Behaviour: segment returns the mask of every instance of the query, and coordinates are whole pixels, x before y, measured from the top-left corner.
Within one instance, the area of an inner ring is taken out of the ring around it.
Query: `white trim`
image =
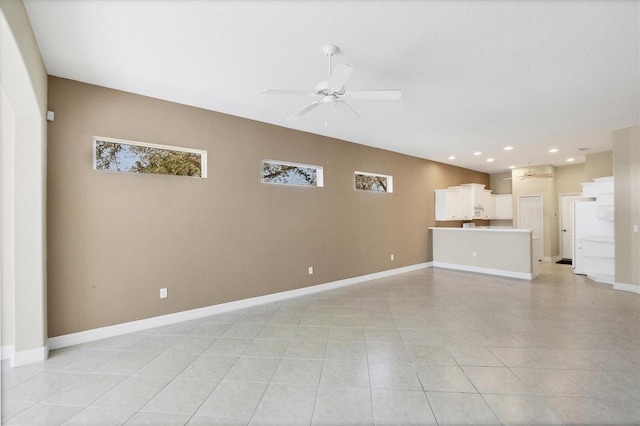
[[[562,228],[563,230],[563,222],[564,214],[562,205],[563,197],[569,197],[574,196],[579,198],[577,199],[581,199],[582,197],[581,193],[577,193],[562,193],[558,194],[558,213],[559,211],[558,218],[558,240],[559,244],[558,244],[560,256],[559,260],[563,259],[564,250],[563,235]],[[571,210],[572,210],[571,215],[573,215],[573,206]],[[572,259],[573,261],[573,254]]]
[[[15,351],[15,350],[13,345],[4,345],[0,347],[0,359],[2,360],[6,360],[12,358]]]
[[[408,266],[322,284],[261,296],[175,313],[95,329],[49,338],[48,345],[51,350],[116,336],[185,321],[198,319],[212,315],[226,312],[313,294],[355,284],[366,281],[383,278],[399,274],[427,268],[433,266],[433,262],[427,262]]]
[[[615,280],[613,276],[611,275],[607,275],[603,274],[599,275],[593,275],[587,274],[586,277],[592,281],[603,284],[613,285],[615,284]]]
[[[14,352],[10,362],[11,367],[17,367],[44,361],[48,358],[49,350],[47,346],[37,348],[23,351],[16,351]]]
[[[533,274],[531,273],[518,272],[498,269],[480,267],[468,265],[448,263],[446,262],[433,261],[433,267],[437,267],[457,270],[469,272],[473,272],[491,275],[494,275],[527,280],[533,280]]]
[[[613,289],[616,290],[631,292],[633,293],[640,294],[640,286],[631,284],[614,282],[613,285]]]
[[[602,284],[611,285],[614,290],[623,291],[640,294],[640,286],[631,284],[623,283],[616,282],[612,275],[585,275],[588,279],[594,282]]]
[[[203,150],[181,147],[151,143],[118,139],[98,136],[93,136],[93,142],[92,146],[93,152],[93,169],[97,171],[96,158],[96,143],[99,141],[116,143],[126,145],[131,145],[149,147],[173,151],[200,154],[201,158],[201,174],[200,178],[207,178],[207,151]]]

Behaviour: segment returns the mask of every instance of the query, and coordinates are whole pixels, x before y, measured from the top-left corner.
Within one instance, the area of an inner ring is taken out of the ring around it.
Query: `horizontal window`
[[[357,190],[393,193],[393,177],[391,176],[357,171],[354,172],[355,188]]]
[[[318,187],[323,187],[323,168],[319,166],[271,160],[262,160],[262,182],[276,184],[305,186]]]
[[[99,137],[94,137],[94,169],[104,171],[117,171],[135,173],[157,174],[198,177],[206,178],[206,151],[170,146]]]

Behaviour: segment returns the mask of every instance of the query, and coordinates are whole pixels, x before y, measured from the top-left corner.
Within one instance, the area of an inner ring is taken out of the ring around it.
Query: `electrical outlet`
[[[167,298],[168,295],[167,288],[161,288],[160,291],[160,298]]]
[[[473,251],[475,252],[472,252],[472,257],[477,257],[477,252]]]
[[[313,267],[309,267],[308,270],[308,274],[311,275],[314,273]]]
[[[390,260],[393,261],[394,259],[394,254],[391,254],[390,256]]]

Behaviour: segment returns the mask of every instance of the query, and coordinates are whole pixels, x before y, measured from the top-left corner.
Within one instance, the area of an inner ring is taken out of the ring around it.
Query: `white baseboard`
[[[427,268],[433,266],[433,261],[379,272],[298,289],[261,296],[170,314],[109,326],[49,338],[48,347],[52,350],[79,344],[139,331],[180,322],[198,319],[212,315],[255,306],[313,294],[363,282]]]
[[[613,286],[615,284],[615,280],[613,276],[611,275],[595,275],[587,274],[586,277],[591,280],[599,283],[611,285]]]
[[[625,291],[640,294],[640,286],[631,284],[623,283],[616,282],[613,276],[609,275],[591,275],[587,274],[586,277],[592,281],[603,284],[611,285],[614,290]]]
[[[14,346],[12,345],[5,345],[0,347],[0,359],[2,360],[6,360],[12,358],[15,351]]]
[[[439,267],[449,269],[493,275],[501,276],[520,279],[529,280],[533,279],[533,274],[531,273],[518,272],[498,269],[479,267],[475,266],[434,261],[433,263],[433,267]]]
[[[631,284],[614,282],[612,287],[616,290],[618,290],[630,292],[640,294],[640,286]]]
[[[49,350],[47,346],[37,348],[23,351],[14,351],[12,358],[10,363],[11,367],[17,367],[25,365],[44,361],[48,358]]]

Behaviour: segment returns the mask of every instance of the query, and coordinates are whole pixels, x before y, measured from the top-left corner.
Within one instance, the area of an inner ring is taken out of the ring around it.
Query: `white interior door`
[[[523,229],[532,229],[534,237],[538,237],[537,240],[539,245],[538,256],[540,261],[544,255],[543,246],[543,200],[541,195],[520,195],[518,198],[518,228]]]
[[[562,259],[573,259],[574,236],[573,235],[573,205],[574,201],[581,200],[581,194],[562,194],[560,197],[560,203],[561,207],[560,214],[560,226],[561,224],[560,233],[560,239]]]

